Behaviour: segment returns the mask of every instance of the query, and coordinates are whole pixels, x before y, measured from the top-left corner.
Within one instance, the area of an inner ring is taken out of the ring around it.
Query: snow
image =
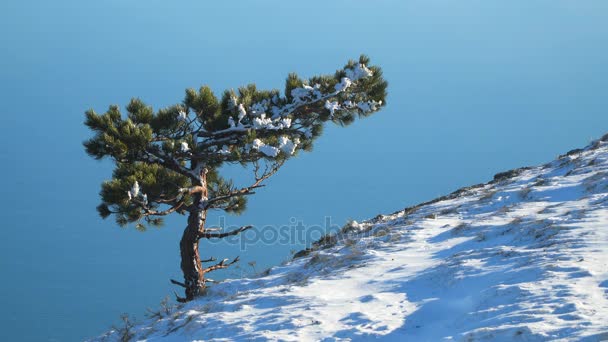
[[[382,104],[382,102],[381,101],[375,102],[377,101],[369,101],[365,102],[359,102],[356,106],[364,112],[369,112],[376,111],[378,106]]]
[[[259,151],[264,154],[270,157],[276,157],[278,154],[279,153],[279,149],[275,147],[268,145],[264,145],[259,147]]]
[[[272,119],[270,118],[266,118],[266,117],[263,113],[261,116],[253,119],[253,127],[256,129],[264,128],[268,128],[272,127]]]
[[[263,100],[263,101],[256,103],[251,106],[251,114],[254,116],[259,116],[266,113],[265,112],[266,110],[268,105],[268,101],[267,100]]]
[[[134,181],[136,182],[132,185],[132,187],[128,192],[127,190],[127,195],[129,200],[141,198],[141,202],[145,205],[149,204],[148,203],[148,199],[147,194],[141,192],[141,190],[138,181]]]
[[[292,141],[287,137],[282,135],[279,139],[279,149],[289,156],[293,155],[298,144],[299,144],[299,140],[296,140]]]
[[[338,235],[336,244],[311,250],[310,254],[286,263],[256,277],[227,280],[210,288],[207,296],[181,306],[167,316],[142,322],[134,328],[135,340],[158,341],[210,340],[353,341],[375,340],[390,341],[608,341],[608,166],[608,143],[597,141],[581,151],[540,166],[521,170],[513,178],[501,178],[486,184],[461,190],[434,201],[362,222],[352,222]],[[114,330],[98,340],[116,341],[120,338]]]
[[[135,181],[130,191],[128,191],[128,197],[130,201],[133,198],[139,197],[138,196],[140,192],[140,187],[138,183],[138,181]]]
[[[340,107],[339,103],[334,101],[332,102],[331,103],[328,99],[324,105],[325,109],[326,109],[330,111],[330,116],[334,117],[333,116],[335,112],[335,111],[340,109]]]
[[[229,147],[227,145],[223,145],[222,149],[217,152],[222,155],[227,155],[231,154]]]
[[[269,157],[275,157],[279,154],[279,149],[275,147],[268,145],[264,144],[260,139],[254,139],[252,147],[255,149]]]
[[[304,102],[306,97],[310,97],[310,93],[311,87],[307,86],[303,87],[305,88],[295,88],[291,90],[291,95],[294,99],[295,102]]]
[[[335,85],[335,90],[339,92],[346,90],[352,83],[352,81],[347,77],[343,77],[341,80],[341,82]]]
[[[244,104],[239,104],[238,107],[238,112],[239,112],[238,116],[238,120],[239,122],[245,117],[247,113],[243,105]]]
[[[305,84],[300,88],[296,88],[292,89],[290,93],[293,98],[293,104],[301,104],[311,100],[315,100],[321,98],[323,95],[320,90],[320,84],[316,84],[312,86]],[[273,107],[273,112],[281,111],[283,110],[277,107]]]
[[[350,68],[345,69],[346,74],[349,79],[353,81],[356,81],[362,78],[373,76],[373,72],[369,69],[363,64],[359,64],[354,67],[355,68],[350,69]]]
[[[291,118],[279,118],[275,119],[267,118],[263,112],[260,116],[253,119],[253,128],[257,130],[258,129],[266,129],[273,130],[286,129],[291,127],[291,122],[292,122]]]
[[[181,152],[186,152],[190,151],[190,149],[187,142],[181,142],[180,148]]]
[[[291,127],[292,119],[290,118],[282,118],[279,122],[277,126],[278,129],[286,129]]]

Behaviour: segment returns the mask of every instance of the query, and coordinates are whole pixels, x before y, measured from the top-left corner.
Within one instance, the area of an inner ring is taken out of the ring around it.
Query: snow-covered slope
[[[300,254],[305,255],[258,278],[230,280],[213,287],[209,296],[188,304],[159,319],[154,319],[132,328],[136,340],[162,341],[209,340],[232,340],[331,341],[376,339],[390,341],[535,341],[539,340],[594,341],[608,340],[608,135],[582,150],[573,151],[546,165],[498,174],[492,182],[460,190],[437,200],[365,222],[350,224],[341,235],[327,238],[314,249]],[[99,340],[117,340],[120,334],[115,330]]]

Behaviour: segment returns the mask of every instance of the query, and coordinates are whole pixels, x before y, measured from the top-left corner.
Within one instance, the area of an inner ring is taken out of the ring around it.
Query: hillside
[[[151,341],[226,340],[339,341],[373,339],[392,341],[535,341],[539,340],[588,341],[608,340],[608,135],[583,149],[572,151],[547,164],[498,174],[492,182],[463,189],[439,199],[360,223],[351,223],[338,236],[328,237],[310,250],[298,253],[299,257],[256,278],[228,280],[213,287],[209,295],[167,314],[133,327],[134,339]],[[120,331],[112,331],[96,340],[119,340]]]

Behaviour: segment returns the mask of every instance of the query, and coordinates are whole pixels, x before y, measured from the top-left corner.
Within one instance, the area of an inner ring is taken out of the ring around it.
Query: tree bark
[[[199,241],[200,231],[204,229],[205,217],[206,213],[203,211],[193,211],[189,213],[188,224],[184,231],[180,244],[181,260],[181,268],[184,276],[185,294],[183,301],[189,301],[201,295],[203,295],[206,287],[205,283],[204,274],[199,253]]]
[[[209,170],[202,168],[200,176],[200,186],[195,186],[200,190],[194,194],[193,202],[196,209],[190,210],[188,218],[188,222],[180,242],[181,266],[184,278],[184,283],[180,285],[185,288],[185,298],[177,297],[177,301],[186,302],[204,294],[206,287],[203,268],[199,253],[199,242],[201,234],[205,231],[206,209],[199,205],[208,199],[206,174]],[[196,164],[191,167],[195,168]]]

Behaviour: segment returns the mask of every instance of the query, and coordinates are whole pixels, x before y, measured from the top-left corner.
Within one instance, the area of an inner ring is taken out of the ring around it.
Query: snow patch
[[[222,155],[227,155],[231,154],[229,147],[227,145],[223,145],[222,149],[217,152]]]
[[[352,81],[347,77],[343,77],[341,80],[341,82],[335,85],[335,89],[338,93],[339,92],[346,90],[352,83]]]
[[[363,64],[358,64],[353,69],[349,68],[345,69],[346,75],[350,80],[355,81],[356,81],[363,78],[373,76],[373,72],[369,69]]]
[[[327,100],[324,106],[325,109],[329,110],[331,118],[332,116],[333,118],[335,111],[342,109],[341,108],[338,102],[335,101],[331,102],[328,100]]]
[[[254,139],[252,147],[265,155],[271,157],[276,157],[278,154],[280,150],[278,148],[268,145],[264,144],[260,139]]]
[[[138,181],[135,181],[129,193],[129,199],[135,198],[139,196],[140,191],[140,187]]]
[[[238,107],[238,121],[241,122],[241,121],[247,114],[247,113],[243,105],[244,104],[239,104]]]
[[[294,154],[293,153],[295,152],[296,148],[299,143],[299,141],[297,138],[293,141],[292,141],[286,136],[281,136],[279,139],[279,149],[289,156]]]
[[[577,153],[576,158],[564,157],[542,166],[527,169],[505,180],[472,187],[424,204],[362,222],[353,221],[340,232],[324,239],[296,259],[256,276],[227,280],[210,288],[208,294],[159,319],[151,319],[133,328],[134,340],[157,341],[212,340],[279,340],[283,341],[356,340],[405,341],[600,341],[608,338],[608,274],[605,269],[608,245],[608,144],[597,143]],[[290,140],[286,135],[278,142],[282,149],[266,145],[258,138],[252,146],[269,157],[291,151]],[[98,340],[115,341],[121,338],[115,330]],[[142,191],[134,185],[129,193],[138,194]]]

